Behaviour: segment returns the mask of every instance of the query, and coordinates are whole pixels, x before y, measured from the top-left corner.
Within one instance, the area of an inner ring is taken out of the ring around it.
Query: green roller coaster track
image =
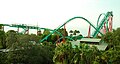
[[[97,27],[96,27],[89,21],[86,18],[83,17],[74,17],[68,20],[69,20],[62,24],[62,25],[58,26],[59,27],[53,30],[51,29],[48,29],[48,28],[40,28],[40,27],[36,27],[36,26],[28,26],[24,24],[21,24],[21,25],[11,24],[11,25],[10,24],[0,24],[0,27],[2,25],[2,26],[9,26],[9,27],[21,28],[24,29],[25,32],[27,29],[37,29],[37,30],[46,29],[52,31],[50,34],[48,34],[47,36],[40,40],[40,42],[43,42],[44,40],[47,40],[50,35],[52,35],[55,32],[58,33],[60,36],[63,36],[61,38],[63,38],[64,36],[60,32],[57,31],[62,27],[71,21],[75,19],[82,19],[85,20],[85,22],[86,22],[96,30],[93,32],[92,36],[95,38],[99,32],[103,36],[103,34],[100,31],[102,28],[105,22],[106,23],[107,31],[108,31],[108,18],[109,18],[109,16],[112,16],[113,17],[113,15],[112,12],[107,12],[106,14],[105,13],[103,13],[99,15],[98,20],[97,20]],[[70,37],[68,35],[67,37],[64,37],[71,40],[74,40]],[[100,22],[100,19],[102,15],[104,15],[104,18],[101,20],[101,22]],[[99,23],[100,22],[100,23]]]
[[[21,32],[24,33],[28,28],[31,29],[44,30],[46,29],[47,30],[53,31],[55,30],[50,29],[48,28],[43,28],[32,26],[28,26],[24,24],[19,25],[13,24],[9,25],[11,24],[0,24],[2,26],[9,26],[10,27],[21,28],[25,30]],[[64,37],[59,31],[55,31],[57,34],[58,34],[63,37],[60,38],[63,38]],[[73,40],[73,39],[69,37],[65,37],[66,38],[72,40]],[[47,41],[47,38],[46,39]]]
[[[105,15],[107,14],[103,13],[99,15],[97,22],[97,28],[99,23],[99,22],[102,15],[106,16]]]
[[[89,23],[93,28],[101,34],[104,35],[99,31],[98,31],[99,30],[94,27],[96,26],[93,26],[93,24],[83,17],[74,17],[70,19],[63,24],[52,32],[47,36],[41,40],[39,41],[42,42],[46,39],[56,31],[58,30],[66,24],[71,21],[78,18],[81,19],[82,19]]]
[[[92,26],[95,30],[93,34],[93,37],[96,37],[99,32],[102,36],[103,35],[100,31],[100,30],[106,21],[108,26],[108,21],[107,21],[109,16],[113,16],[112,13],[113,12],[107,12],[99,25],[98,24],[100,18],[102,14],[98,17],[97,26],[96,28],[91,22],[89,22],[86,18],[82,17],[74,17],[70,19],[57,28],[52,32],[44,38],[41,40],[39,41],[42,42],[46,39],[56,31],[58,30],[66,24],[71,21],[78,18],[81,19],[85,20],[86,22]]]
[[[106,21],[107,33],[108,31],[108,20],[109,16],[113,16],[112,12],[108,12],[105,14],[100,14],[99,18],[98,16],[97,27],[95,28],[99,31],[94,31],[93,36],[93,37],[97,37],[95,36],[99,33],[97,32],[100,31]],[[101,21],[99,25],[98,25],[100,17],[102,16],[100,15],[104,15],[104,17]]]
[[[53,31],[55,30],[51,30],[53,29],[46,28],[42,28],[33,26],[28,26],[23,24],[21,25],[10,24],[12,25],[8,24],[0,24],[2,26],[6,26],[18,28],[21,28],[25,30],[29,27],[29,29],[33,29],[42,30],[46,30],[44,29],[48,30]],[[56,33],[57,33],[61,36],[63,37],[63,36],[59,31],[55,31]]]

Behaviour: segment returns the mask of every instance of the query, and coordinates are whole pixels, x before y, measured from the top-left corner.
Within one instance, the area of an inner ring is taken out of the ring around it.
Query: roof
[[[107,48],[108,44],[103,42],[101,42],[101,43],[97,45],[93,44],[87,44],[90,46],[95,46],[100,50],[105,50]],[[80,44],[80,40],[76,40],[78,41],[71,41],[72,47],[75,48],[75,45],[79,45]],[[98,42],[100,40],[96,41],[98,40],[95,41]]]
[[[80,40],[78,41],[81,41],[84,42],[82,41],[87,42],[100,42],[101,40],[102,39],[94,38],[83,38]]]
[[[105,50],[107,48],[108,44],[106,43],[102,43],[99,45],[93,45],[95,46],[100,50]]]

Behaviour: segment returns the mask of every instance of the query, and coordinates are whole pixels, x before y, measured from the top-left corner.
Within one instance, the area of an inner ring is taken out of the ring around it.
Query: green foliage
[[[120,33],[120,28],[116,28],[118,29],[114,31],[114,38],[117,40],[115,41],[120,42]],[[120,43],[119,43],[119,44],[116,45],[120,45],[120,44]]]
[[[95,58],[99,53],[97,52],[99,52],[97,48],[93,46],[94,47],[91,47],[86,44],[80,44],[78,47],[76,44],[76,48],[72,48],[72,46],[70,42],[65,42],[67,43],[62,43],[58,45],[55,49],[55,54],[53,58],[53,62],[56,64],[58,63],[63,64],[93,64]]]
[[[108,50],[101,53],[101,55],[97,56],[95,62],[99,63],[100,64],[119,64],[120,63],[119,58],[120,60],[120,46],[116,46],[118,47],[111,48]]]
[[[5,40],[6,36],[5,38],[5,32],[0,30],[0,42],[1,46],[0,44],[1,48],[6,48],[6,44]]]
[[[52,60],[54,52],[53,51],[55,47],[56,46],[51,44],[47,45],[42,45],[38,44],[39,39],[40,37],[34,34],[28,35],[22,34],[18,34],[13,30],[11,30],[7,32],[6,35],[6,42],[7,42],[6,44],[8,49],[9,49],[11,50],[7,53],[0,53],[1,57],[0,55],[0,64],[9,64],[13,63],[14,64],[18,63],[29,64],[53,64],[53,61]],[[3,37],[2,34],[2,32],[0,36]],[[35,42],[37,43],[34,43]],[[37,44],[39,45],[36,45]]]
[[[53,58],[53,61],[54,63],[58,63],[58,62],[62,64],[63,63],[63,64],[67,64],[69,60],[69,58],[68,57],[71,57],[69,56],[72,53],[72,45],[68,43],[65,43],[63,44],[63,43],[61,43],[55,48],[55,54]],[[70,51],[71,50],[71,51]],[[71,53],[70,53],[71,52]]]
[[[18,42],[17,41],[17,33],[13,30],[9,30],[6,34],[6,44],[7,48],[10,48],[13,44],[14,43]]]
[[[29,43],[30,37],[31,36],[26,34],[24,35],[18,35],[19,37],[18,38],[18,42],[25,43]]]
[[[0,29],[2,29],[3,24],[0,24]]]
[[[116,28],[118,29],[113,31],[114,32],[109,32],[105,34],[102,38],[103,41],[109,44],[109,48],[113,48],[112,47],[120,45],[120,28]]]
[[[13,63],[17,64],[16,63],[31,64],[53,64],[52,60],[53,54],[52,50],[54,50],[49,46],[44,46],[38,45],[34,45],[30,43],[16,43],[8,53],[7,58],[8,60],[7,61],[8,63],[12,63],[15,64]]]
[[[7,60],[6,53],[2,52],[0,52],[0,64],[7,64],[6,61]]]
[[[73,33],[72,29],[71,31],[70,29],[69,33]]]
[[[64,28],[58,30],[62,35],[67,36],[68,36],[68,31],[67,33],[66,29],[62,29]]]
[[[108,43],[109,47],[108,45],[108,50],[104,51],[102,51],[100,55],[97,57],[96,58],[95,62],[99,63],[100,64],[119,64],[120,63],[119,58],[120,60],[120,28],[117,28],[117,30],[115,30],[112,32],[110,32],[106,33],[102,39],[103,41],[104,39],[104,42]]]
[[[45,35],[46,35],[50,34],[50,30],[45,29],[43,33]]]
[[[39,37],[35,34],[31,34],[30,37],[30,41],[35,41],[37,44],[39,41]]]
[[[42,34],[40,29],[37,33],[38,36],[41,36]]]
[[[0,41],[1,45],[5,48],[7,44],[7,48],[11,49],[10,50],[10,51],[6,53],[4,52],[0,52],[0,64],[12,64],[10,63],[17,64],[15,63],[21,64],[19,63],[26,64],[53,64],[53,61],[56,64],[118,64],[120,63],[119,58],[120,60],[120,28],[117,28],[119,29],[112,31],[114,32],[109,32],[105,34],[102,38],[103,41],[104,39],[104,42],[108,43],[108,49],[104,51],[99,51],[96,47],[92,46],[93,47],[86,45],[88,44],[81,44],[73,48],[70,42],[62,43],[60,43],[56,48],[55,44],[52,44],[57,40],[57,36],[61,37],[60,35],[55,33],[51,35],[48,39],[41,44],[37,43],[38,42],[39,42],[39,39],[43,38],[49,34],[50,34],[50,31],[48,30],[46,30],[42,33],[44,34],[37,35],[33,34],[29,35],[22,34],[18,34],[13,30],[9,30],[6,34],[4,31],[0,31]],[[64,29],[59,29],[61,30],[57,30],[60,32],[64,35]],[[68,36],[67,33],[67,31],[65,31],[66,35],[64,36]],[[75,33],[79,33],[76,29]],[[72,30],[71,33],[74,33]],[[35,41],[36,43],[34,43]]]
[[[69,32],[70,34],[71,32],[70,37],[76,41],[77,40],[82,38],[84,36],[81,35],[79,30],[73,30],[75,31],[70,30]],[[78,34],[80,35],[75,35]],[[74,35],[74,36],[73,37],[73,35]]]
[[[77,35],[75,34],[80,33],[80,31],[78,30],[73,30],[75,31],[70,30],[69,33],[73,33],[73,35]]]
[[[103,41],[109,44],[108,47],[111,48],[114,44],[114,40],[115,42],[114,38],[114,34],[111,32],[109,32],[105,34],[102,38]]]
[[[56,38],[60,36],[56,34],[53,34],[51,37],[51,42],[55,43],[53,42],[57,41],[58,38]]]

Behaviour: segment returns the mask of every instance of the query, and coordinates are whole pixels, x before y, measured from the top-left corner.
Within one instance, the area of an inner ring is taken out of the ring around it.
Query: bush
[[[56,64],[58,63],[63,64],[93,64],[94,61],[96,56],[99,55],[99,50],[95,47],[93,46],[91,47],[86,44],[80,44],[78,47],[76,44],[76,48],[72,48],[72,46],[70,42],[65,42],[67,43],[60,43],[55,49],[55,54],[53,58],[53,62]]]
[[[17,63],[30,64],[53,64],[52,60],[53,54],[52,50],[50,46],[46,46],[36,45],[29,44],[22,46],[21,44],[22,47],[21,48],[15,45],[15,47],[11,49],[11,51],[9,51],[8,54],[7,59],[9,60],[7,62],[15,64]],[[15,50],[13,51],[12,52],[13,49]]]
[[[6,64],[7,56],[6,58],[6,53],[2,52],[0,52],[0,64]]]

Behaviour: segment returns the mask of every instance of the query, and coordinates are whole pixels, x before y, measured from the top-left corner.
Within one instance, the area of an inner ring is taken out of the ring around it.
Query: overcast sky
[[[68,20],[73,17],[77,16],[81,16],[87,19],[93,24],[96,26],[96,22],[99,15],[99,14],[108,12],[109,11],[113,11],[113,16],[114,14],[113,21],[113,28],[115,28],[120,27],[120,0],[0,0],[0,23],[9,24],[26,24],[37,25],[37,22],[39,26],[42,27],[54,29]],[[76,19],[66,25],[66,27],[69,29],[67,30],[74,29],[72,30],[77,29],[84,33],[88,31],[88,26],[89,26],[85,21],[80,19]]]

